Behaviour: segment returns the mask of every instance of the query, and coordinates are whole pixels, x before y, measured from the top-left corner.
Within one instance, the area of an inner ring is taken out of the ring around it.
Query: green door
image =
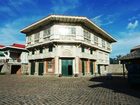
[[[67,60],[62,60],[62,75],[67,76],[68,75],[67,68]]]
[[[31,75],[34,75],[35,71],[35,62],[31,62]]]
[[[82,60],[82,72],[84,76],[85,74],[85,62],[86,61]]]
[[[72,67],[72,59],[62,59],[62,75],[65,76],[71,76],[73,74]]]
[[[90,72],[92,76],[93,74],[93,61],[90,61]]]
[[[44,70],[44,66],[43,62],[39,62],[39,67],[38,71],[39,75],[43,75],[43,70],[44,72],[43,68]]]

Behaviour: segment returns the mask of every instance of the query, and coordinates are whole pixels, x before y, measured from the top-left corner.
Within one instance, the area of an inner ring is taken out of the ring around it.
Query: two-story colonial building
[[[13,74],[24,74],[28,71],[27,70],[26,68],[28,67],[28,61],[27,56],[28,58],[28,52],[25,48],[25,45],[21,44],[17,44],[15,43],[13,44],[8,46],[0,45],[0,73]]]
[[[115,42],[117,41],[106,32],[95,24],[92,21],[85,17],[71,16],[51,15],[30,25],[21,30],[22,33],[26,34],[26,47],[29,51],[28,60],[29,58],[29,70],[31,75],[55,75],[64,76],[91,75],[95,73],[95,72],[102,73],[106,68],[106,67],[109,63],[109,54],[111,51],[111,43]]]

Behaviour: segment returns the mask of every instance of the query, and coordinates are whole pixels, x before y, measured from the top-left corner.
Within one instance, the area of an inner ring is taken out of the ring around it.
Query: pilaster
[[[44,61],[44,70],[43,74],[46,75],[46,63],[48,62]]]
[[[28,72],[30,76],[31,74],[31,62],[29,62],[28,65],[28,69],[27,74]]]
[[[86,70],[87,73],[85,74],[89,75],[90,73],[90,60],[88,58],[87,63],[87,72]]]
[[[79,74],[79,68],[80,70],[79,65],[79,57],[76,56],[75,61],[75,68],[76,66],[75,73],[78,74]]]
[[[59,57],[57,55],[55,58],[55,74],[59,74]]]
[[[35,62],[35,75],[38,75],[39,63],[40,62]]]

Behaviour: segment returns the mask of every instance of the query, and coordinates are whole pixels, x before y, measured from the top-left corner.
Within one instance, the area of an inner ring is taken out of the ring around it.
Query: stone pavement
[[[140,105],[140,89],[138,88],[130,88],[125,78],[119,77],[113,77],[113,79],[105,78],[107,77],[97,77],[93,78],[87,77],[80,77],[76,78],[72,77],[47,77],[27,76],[7,75],[0,75],[0,105]]]

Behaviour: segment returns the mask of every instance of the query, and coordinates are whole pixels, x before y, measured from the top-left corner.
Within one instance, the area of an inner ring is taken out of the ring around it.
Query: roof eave
[[[24,33],[25,33],[25,34],[30,31],[34,29],[39,26],[44,25],[42,24],[49,23],[51,21],[55,20],[57,18],[68,18],[68,17],[73,19],[78,18],[76,19],[80,19],[80,21],[86,24],[91,25],[90,27],[94,28],[98,31],[103,35],[105,36],[103,37],[107,37],[111,42],[117,42],[116,39],[115,39],[109,34],[94,23],[89,19],[85,17],[78,17],[74,16],[76,17],[72,16],[63,16],[57,15],[59,16],[55,15],[51,15],[45,18],[30,25],[24,28],[19,32]]]
[[[90,23],[88,24],[92,24],[91,25],[95,27],[93,28],[95,28],[100,32],[101,32],[102,35],[107,35],[104,37],[108,36],[108,38],[109,38],[111,42],[117,42],[115,38],[114,38],[108,33],[101,28],[89,19],[87,18],[86,17],[86,21]]]

